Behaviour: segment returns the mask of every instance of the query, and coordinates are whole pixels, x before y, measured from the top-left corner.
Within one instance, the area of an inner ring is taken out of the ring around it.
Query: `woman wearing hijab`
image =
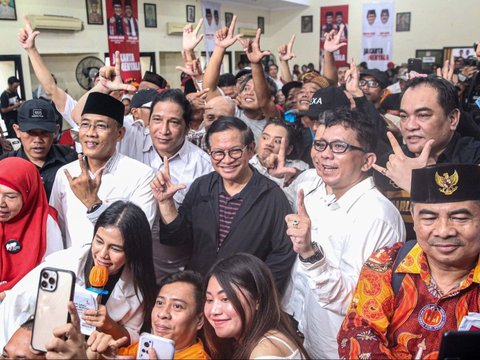
[[[10,289],[24,276],[41,262],[45,256],[56,251],[63,249],[61,233],[56,220],[56,211],[49,206],[40,175],[35,165],[28,161],[17,157],[11,157],[0,161],[0,239],[1,243],[0,254],[0,301],[4,298],[6,290]]]

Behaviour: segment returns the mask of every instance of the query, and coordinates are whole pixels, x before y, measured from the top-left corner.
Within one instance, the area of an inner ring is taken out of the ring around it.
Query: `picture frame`
[[[193,5],[186,5],[186,21],[189,23],[194,23],[195,21],[195,6]]]
[[[144,12],[145,24],[145,28],[157,28],[157,19],[156,4],[148,3],[144,3]]]
[[[313,31],[313,15],[310,15],[306,16],[301,16],[301,33],[312,33]]]
[[[258,16],[260,17],[257,17],[257,28],[260,28],[261,30],[261,34],[264,34],[265,32],[265,19],[266,18]]]
[[[443,65],[444,51],[443,49],[417,49],[415,53],[415,57],[422,60],[422,70],[426,71],[426,73],[430,73],[435,65]]]
[[[225,12],[225,25],[228,29],[232,21],[233,17],[233,13],[229,12]]]
[[[408,32],[410,31],[411,17],[411,12],[402,12],[396,14],[396,32]]]
[[[444,47],[443,50],[443,61],[448,60],[446,59],[451,59],[455,60],[459,58],[463,58],[463,60],[465,60],[472,57],[475,57],[475,50],[473,46],[471,45],[468,45],[464,46],[456,46]]]
[[[16,0],[8,0],[8,3],[5,7],[3,3],[0,6],[2,7],[2,11],[0,16],[0,20],[6,20],[15,21],[17,20],[16,7]]]
[[[100,0],[86,0],[87,22],[90,25],[102,25],[104,24],[103,15],[103,2]]]

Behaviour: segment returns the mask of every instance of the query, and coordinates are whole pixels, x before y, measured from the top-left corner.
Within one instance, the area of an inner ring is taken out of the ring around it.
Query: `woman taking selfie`
[[[13,157],[0,160],[0,238],[1,242],[0,259],[0,302],[5,297],[5,290],[9,290],[31,270],[41,263],[44,257],[52,253],[63,249],[62,236],[56,220],[56,211],[49,205],[40,174],[33,163],[18,157]]]
[[[2,348],[19,326],[34,313],[40,271],[46,266],[73,271],[76,275],[76,286],[89,288],[88,278],[93,265],[100,265],[108,268],[108,281],[104,288],[109,294],[103,296],[97,310],[85,310],[83,319],[98,330],[109,334],[116,339],[126,336],[133,342],[138,340],[138,335],[146,314],[150,314],[156,295],[155,280],[151,253],[152,245],[150,227],[144,212],[133,203],[118,201],[107,208],[98,219],[94,229],[92,243],[80,248],[72,248],[52,254],[45,261],[26,276],[8,293],[0,307],[0,344]]]
[[[308,356],[289,321],[288,316],[282,312],[278,295],[270,269],[260,259],[248,254],[237,254],[216,263],[206,276],[204,284],[206,299],[204,310],[205,315],[208,321],[204,326],[206,342],[212,358],[255,359],[307,359]]]

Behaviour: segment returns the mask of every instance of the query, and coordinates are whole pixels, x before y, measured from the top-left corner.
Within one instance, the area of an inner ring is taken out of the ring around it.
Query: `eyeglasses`
[[[333,153],[338,154],[344,153],[348,150],[358,150],[367,153],[367,151],[361,148],[347,143],[342,141],[337,140],[337,141],[328,142],[324,140],[314,140],[313,145],[314,149],[319,152],[322,152],[326,150],[327,146],[330,148]]]
[[[368,86],[370,88],[378,88],[380,84],[375,80],[365,80],[363,79],[359,81],[359,86],[364,87],[364,86]]]
[[[249,145],[247,145],[242,148],[235,148],[227,150],[217,150],[209,152],[209,154],[214,160],[219,161],[223,160],[226,155],[227,152],[229,156],[229,157],[235,160],[241,158],[243,154],[243,153],[248,146]]]
[[[91,127],[93,127],[97,132],[102,133],[108,131],[108,129],[111,127],[107,124],[102,122],[92,123],[88,122],[84,121],[86,122],[81,122],[79,126],[80,130],[85,132],[90,130]]]

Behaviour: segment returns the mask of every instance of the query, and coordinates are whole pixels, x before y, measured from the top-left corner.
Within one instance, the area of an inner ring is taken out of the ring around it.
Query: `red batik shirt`
[[[345,319],[338,334],[339,353],[342,358],[373,359],[384,358],[407,359],[416,357],[420,350],[422,359],[437,359],[443,332],[457,330],[463,317],[470,312],[479,312],[480,304],[480,265],[478,261],[476,266],[457,288],[443,294],[431,279],[427,260],[418,243],[413,247],[395,271],[406,275],[395,299],[392,287],[392,268],[398,251],[403,244],[399,243],[391,247],[383,248],[374,253],[364,265],[361,272],[355,293]]]

